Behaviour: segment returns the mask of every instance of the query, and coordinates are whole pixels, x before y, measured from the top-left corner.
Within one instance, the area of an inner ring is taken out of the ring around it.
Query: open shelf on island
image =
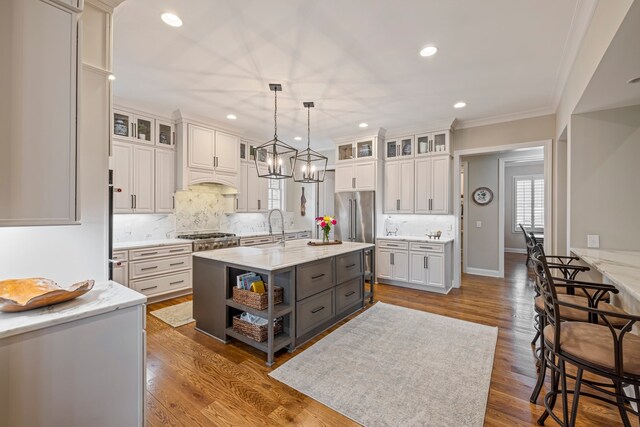
[[[245,343],[258,349],[264,352],[268,352],[268,341],[261,342],[261,343],[234,331],[232,327],[226,329],[226,334],[231,337]],[[273,348],[273,353],[291,344],[292,340],[291,336],[286,332],[282,332],[274,337]]]
[[[268,318],[268,309],[260,310],[253,308],[237,302],[231,298],[226,299],[226,305],[230,307],[250,313],[264,318]],[[275,317],[280,317],[291,313],[292,309],[290,304],[285,303],[281,303],[274,306],[273,315]]]

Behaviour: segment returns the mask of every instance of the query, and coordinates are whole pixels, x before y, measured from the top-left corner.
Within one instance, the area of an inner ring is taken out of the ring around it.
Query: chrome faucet
[[[274,211],[276,211],[280,214],[281,218],[282,234],[281,246],[285,246],[285,239],[284,222],[284,218],[283,214],[281,210],[276,208],[269,211],[268,217],[269,227],[269,231],[270,235],[273,235],[273,231],[271,221],[271,217]]]

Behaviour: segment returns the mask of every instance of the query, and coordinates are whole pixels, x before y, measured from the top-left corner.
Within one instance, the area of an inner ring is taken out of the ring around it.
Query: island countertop
[[[240,266],[245,266],[266,271],[272,271],[338,255],[374,247],[376,245],[368,243],[346,242],[337,245],[313,246],[308,246],[309,239],[287,241],[285,247],[275,244],[247,247],[237,247],[199,252],[194,253],[193,256]]]
[[[146,296],[112,281],[96,282],[91,291],[79,297],[69,301],[49,306],[27,311],[11,313],[0,313],[0,339],[15,335],[37,330],[56,325],[142,304],[146,302]]]
[[[571,252],[609,279],[611,283],[620,289],[625,291],[640,304],[640,251],[612,250],[601,249],[571,248]]]

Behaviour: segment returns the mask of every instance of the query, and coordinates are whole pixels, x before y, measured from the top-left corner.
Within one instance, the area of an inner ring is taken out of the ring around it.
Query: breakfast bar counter
[[[362,308],[366,297],[373,298],[372,291],[365,293],[364,285],[365,281],[373,282],[374,244],[347,242],[341,244],[318,246],[309,245],[309,240],[288,241],[284,246],[279,243],[254,247],[237,247],[193,253],[193,314],[197,330],[224,342],[231,338],[236,339],[267,353],[267,365],[273,365],[275,352],[286,347],[291,351],[347,316]],[[238,276],[253,272],[265,283],[267,304],[259,309],[235,298]],[[266,320],[267,335],[265,340],[257,341],[243,334],[233,325],[238,323],[238,317],[243,311]],[[275,300],[275,287],[282,296]]]

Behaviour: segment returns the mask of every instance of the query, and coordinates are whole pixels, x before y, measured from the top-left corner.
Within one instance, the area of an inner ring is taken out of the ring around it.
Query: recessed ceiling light
[[[639,83],[640,81],[640,77],[636,77],[636,78],[631,79],[626,83],[630,84]]]
[[[428,47],[424,47],[420,52],[420,55],[424,57],[427,57],[432,56],[436,54],[438,50],[438,48],[434,46],[426,46]]]
[[[295,136],[297,137],[294,137],[294,140],[299,141],[303,139],[299,136]]]
[[[463,108],[467,105],[466,102],[461,101],[454,104],[454,108],[458,109]]]
[[[368,124],[364,122],[360,123],[359,126],[360,128],[364,128],[368,127]]]
[[[108,80],[113,81],[116,79],[115,75],[111,74],[108,75]]]
[[[229,114],[225,117],[228,119],[232,120],[236,120],[237,118],[238,117],[233,114]]]
[[[181,27],[183,23],[180,17],[172,13],[167,12],[160,15],[163,22],[170,26],[175,27]]]

